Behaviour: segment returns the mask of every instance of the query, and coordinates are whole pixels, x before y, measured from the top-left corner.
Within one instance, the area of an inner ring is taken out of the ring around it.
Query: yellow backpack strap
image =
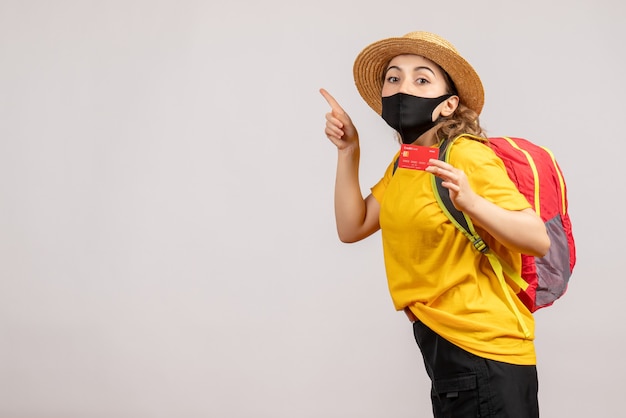
[[[508,303],[512,309],[524,334],[525,338],[530,339],[531,334],[520,312],[511,295],[511,289],[507,284],[504,275],[505,270],[509,270],[509,275],[512,270],[509,266],[505,267],[506,263],[503,263],[495,253],[490,251],[485,253],[499,281]]]

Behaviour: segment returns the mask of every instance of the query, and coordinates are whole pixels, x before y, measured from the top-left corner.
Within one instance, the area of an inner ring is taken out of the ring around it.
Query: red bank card
[[[439,155],[439,148],[428,147],[408,144],[402,144],[398,163],[398,167],[401,168],[423,170],[428,166],[429,159],[437,159]]]

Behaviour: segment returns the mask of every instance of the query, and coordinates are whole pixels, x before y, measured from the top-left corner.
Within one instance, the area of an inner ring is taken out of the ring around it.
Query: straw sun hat
[[[434,62],[446,71],[455,84],[461,103],[480,114],[484,103],[484,90],[479,76],[470,64],[463,58],[459,54],[453,45],[439,36],[428,32],[410,32],[402,37],[384,39],[367,46],[356,58],[353,69],[356,86],[360,94],[369,106],[380,115],[382,111],[381,95],[384,72],[390,60],[397,55],[408,54],[420,55]]]

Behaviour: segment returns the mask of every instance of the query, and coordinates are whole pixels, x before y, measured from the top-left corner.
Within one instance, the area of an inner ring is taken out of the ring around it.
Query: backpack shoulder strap
[[[441,208],[448,218],[456,227],[460,231],[467,237],[477,250],[484,254],[490,249],[487,245],[477,233],[470,218],[465,214],[457,209],[452,202],[449,194],[449,190],[442,185],[443,180],[439,177],[432,175],[431,180],[435,197]],[[441,161],[448,162],[451,148],[456,138],[442,142],[440,147],[439,158]]]

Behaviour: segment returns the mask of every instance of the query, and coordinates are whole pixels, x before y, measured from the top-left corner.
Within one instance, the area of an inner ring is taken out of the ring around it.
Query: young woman
[[[360,146],[358,133],[349,116],[327,91],[320,90],[332,109],[326,116],[325,134],[338,149],[338,159],[335,190],[335,213],[339,239],[344,242],[356,242],[381,229],[386,270],[391,297],[397,310],[404,310],[413,323],[413,330],[432,384],[431,398],[435,417],[538,417],[537,382],[533,316],[510,289],[503,288],[486,256],[477,251],[449,220],[437,202],[430,182],[433,175],[441,178],[455,206],[470,217],[477,230],[493,251],[515,268],[520,269],[521,253],[543,256],[551,244],[543,223],[511,181],[501,160],[476,136],[484,136],[478,118],[484,102],[482,82],[474,70],[449,42],[432,33],[413,32],[401,37],[385,39],[371,44],[360,53],[353,66],[357,89],[369,106],[397,131],[402,143],[433,147],[455,138],[448,163],[431,158],[425,170],[394,167],[398,154],[394,157],[380,181],[372,187],[371,194],[363,199],[358,178]]]

